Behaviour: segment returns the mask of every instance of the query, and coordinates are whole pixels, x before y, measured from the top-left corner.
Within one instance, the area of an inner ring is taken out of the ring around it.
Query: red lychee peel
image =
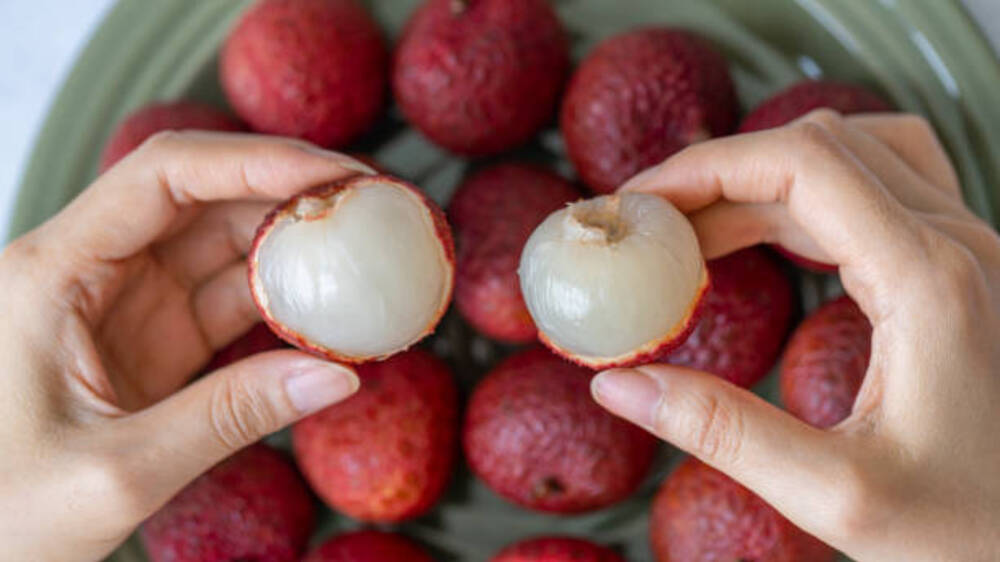
[[[737,98],[726,61],[708,42],[689,32],[666,28],[641,28],[605,40],[590,53],[571,78],[560,114],[560,125],[570,158],[583,182],[597,193],[610,193],[632,176],[692,143],[733,132],[738,116]]]
[[[99,172],[103,173],[154,134],[165,130],[198,130],[239,132],[245,130],[245,126],[235,118],[224,111],[211,105],[192,101],[174,101],[153,103],[140,108],[125,117],[116,127],[107,141],[100,157]]]
[[[466,457],[472,470],[498,494],[524,507],[548,512],[573,513],[600,508],[622,500],[634,491],[648,471],[657,447],[657,440],[644,430],[606,412],[592,400],[589,389],[592,372],[564,361],[539,346],[518,353],[506,359],[479,383],[468,404],[463,437]]]
[[[424,350],[409,350],[382,362],[363,364],[356,369],[363,385],[357,394],[299,422],[293,427],[293,440],[296,459],[312,487],[330,506],[357,519],[375,522],[397,522],[424,514],[438,501],[452,472],[457,442],[457,390],[447,365]]]
[[[464,181],[451,200],[447,211],[458,241],[455,299],[457,307],[467,321],[480,332],[494,339],[510,343],[527,343],[536,340],[537,330],[522,297],[517,271],[522,250],[532,232],[550,213],[579,198],[580,194],[567,180],[543,168],[525,164],[501,164],[481,170]]]
[[[242,450],[213,468],[190,484],[142,525],[141,533],[148,555],[153,562],[197,561],[202,562],[229,562],[233,560],[251,560],[271,562],[296,562],[305,547],[312,529],[314,515],[312,501],[302,479],[283,455],[263,444],[256,444]]]
[[[417,195],[431,214],[436,234],[444,249],[446,263],[451,266],[452,279],[447,293],[437,314],[429,324],[421,339],[432,333],[446,311],[451,300],[454,287],[455,246],[450,227],[444,213],[437,204],[418,188],[410,183],[390,175],[379,175],[360,175],[309,189],[281,203],[268,213],[258,228],[247,258],[248,266],[248,280],[255,303],[264,321],[272,331],[283,340],[303,351],[331,361],[354,364],[384,359],[388,356],[362,358],[344,355],[318,345],[292,330],[273,317],[268,309],[260,303],[254,290],[254,280],[259,264],[259,249],[266,236],[278,220],[294,213],[302,198],[327,198],[364,183],[391,183],[395,186],[404,188]]]
[[[302,138],[321,145],[334,148],[344,146],[371,126],[383,108],[387,83],[388,56],[380,28],[361,4],[355,0],[260,0],[246,12],[227,38],[220,55],[220,80],[233,109],[256,130],[270,134]]]
[[[692,457],[683,463],[665,481],[653,501],[650,522],[651,545],[658,562],[705,560],[766,560],[770,562],[832,562],[836,554],[833,549],[795,526],[757,496],[730,478]]]
[[[814,426],[825,428],[835,425],[850,415],[856,397],[865,377],[870,357],[872,327],[866,316],[849,297],[843,296],[821,306],[798,327],[791,338],[783,356],[780,377],[781,400],[789,412]]]
[[[407,120],[437,144],[461,154],[482,155],[500,152],[526,142],[552,117],[569,68],[568,42],[555,12],[546,0],[467,0],[457,13],[455,0],[428,0],[418,8],[405,27],[395,53],[392,81],[395,98]]]
[[[302,562],[433,562],[432,558],[421,548],[413,542],[400,535],[372,530],[364,530],[335,536],[312,551],[304,558]]]
[[[541,537],[527,540],[508,546],[494,557],[491,562],[625,562],[623,558],[611,549],[585,540],[571,537]]]
[[[764,377],[777,360],[790,325],[793,308],[793,289],[790,281],[774,260],[761,248],[749,248],[708,262],[707,267],[713,284],[703,300],[700,317],[690,336],[681,344],[661,359],[667,362],[712,373],[747,389]]]
[[[760,104],[743,119],[738,132],[744,133],[782,126],[816,109],[829,108],[843,114],[891,111],[893,107],[878,95],[859,85],[829,81],[806,80],[797,83],[775,94]]]

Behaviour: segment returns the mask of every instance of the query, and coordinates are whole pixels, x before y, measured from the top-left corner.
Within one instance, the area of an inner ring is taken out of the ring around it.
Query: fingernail
[[[591,389],[595,400],[616,414],[627,419],[649,431],[653,431],[656,415],[661,399],[662,393],[657,381],[639,370],[633,369],[613,369],[599,374],[592,380]]]
[[[306,144],[303,149],[312,154],[336,161],[343,168],[368,175],[377,175],[378,171],[364,163],[358,160],[339,152],[327,150],[317,146]]]
[[[639,188],[652,177],[654,176],[658,169],[659,165],[654,165],[646,169],[634,176],[623,184],[619,189],[619,191],[628,191],[635,190]]]
[[[285,379],[285,388],[288,398],[294,407],[302,414],[310,414],[344,399],[353,394],[359,389],[360,383],[356,374],[348,368],[335,364],[317,360],[310,360],[302,363],[300,368]]]

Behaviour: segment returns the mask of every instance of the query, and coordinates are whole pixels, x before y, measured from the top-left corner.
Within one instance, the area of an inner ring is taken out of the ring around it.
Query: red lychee
[[[817,539],[799,529],[757,496],[727,476],[691,457],[666,479],[653,501],[650,524],[651,545],[658,562],[690,562],[732,560],[765,560],[769,562],[833,562],[835,551]]]
[[[520,352],[502,362],[479,383],[468,403],[464,431],[464,448],[470,467],[494,491],[517,504],[536,510],[564,513],[581,512],[607,506],[623,499],[633,492],[648,471],[657,446],[657,440],[644,430],[610,414],[592,400],[589,388],[592,372],[567,362],[539,347]]]
[[[625,562],[622,557],[610,549],[582,539],[567,537],[541,537],[519,542],[507,547],[493,558],[491,562]]]
[[[449,218],[454,226],[457,242],[456,285],[456,305],[466,320],[477,330],[491,338],[511,343],[526,343],[536,339],[537,331],[522,297],[517,272],[521,252],[532,231],[553,211],[578,198],[580,194],[565,179],[541,167],[513,163],[493,166],[479,171],[464,181],[451,200],[448,210]]]
[[[356,369],[363,385],[357,394],[299,422],[293,427],[293,440],[296,459],[314,490],[333,508],[361,520],[376,522],[395,522],[422,515],[438,501],[452,472],[457,438],[457,389],[447,366],[437,358],[422,350],[410,350],[382,362],[363,364]]]
[[[255,444],[235,454],[194,481],[142,525],[141,533],[148,555],[153,562],[229,562],[235,560],[255,560],[271,562],[296,562],[304,549],[312,529],[314,515],[312,501],[302,479],[283,455],[263,444]]]
[[[526,142],[551,118],[569,68],[568,44],[556,15],[547,0],[428,0],[413,14],[396,49],[392,79],[394,95],[407,120],[437,144],[460,154],[482,155],[500,152]]]
[[[775,94],[761,103],[744,118],[739,128],[740,133],[750,132],[782,126],[816,109],[829,108],[843,114],[851,114],[871,112],[892,111],[892,106],[878,95],[859,85],[829,81],[806,80],[797,83]]]
[[[433,562],[432,558],[419,546],[400,535],[372,530],[363,530],[337,536],[325,542],[304,557],[303,562]]]
[[[598,193],[609,193],[638,172],[661,161],[689,144],[733,132],[738,115],[737,98],[725,59],[706,41],[690,32],[665,28],[645,28],[627,32],[604,41],[590,53],[573,75],[561,110],[560,125],[570,158],[583,182]]]
[[[383,108],[387,79],[388,58],[381,31],[361,3],[356,0],[260,0],[246,12],[227,38],[220,55],[220,80],[233,109],[256,130],[264,133],[302,138],[320,145],[334,148],[344,146],[371,126]]]
[[[812,313],[794,332],[783,356],[780,375],[781,400],[791,413],[809,423],[822,428],[833,426],[849,416],[868,367],[870,355],[872,328],[868,319],[849,297],[843,296],[825,304]]]

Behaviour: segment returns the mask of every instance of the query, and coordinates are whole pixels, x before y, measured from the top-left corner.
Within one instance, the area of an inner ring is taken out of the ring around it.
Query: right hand
[[[761,242],[776,243],[813,260],[837,263],[844,286],[871,321],[874,330],[870,365],[850,418],[828,430],[815,429],[749,392],[710,375],[666,364],[608,371],[594,379],[594,394],[606,408],[645,427],[747,486],[802,528],[858,560],[992,560],[1000,550],[1000,272],[1000,237],[963,205],[956,175],[932,128],[920,117],[888,114],[846,117],[821,109],[784,128],[714,140],[694,145],[630,181],[623,189],[654,193],[669,199],[691,218],[708,259]]]

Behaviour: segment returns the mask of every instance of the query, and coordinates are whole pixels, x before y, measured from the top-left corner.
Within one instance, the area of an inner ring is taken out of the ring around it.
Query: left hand
[[[5,560],[97,560],[112,550],[142,521],[191,480],[223,458],[300,417],[345,398],[358,388],[358,380],[352,370],[291,350],[266,353],[229,365],[179,391],[188,379],[206,364],[213,353],[260,321],[247,286],[245,256],[257,225],[273,202],[315,185],[371,170],[354,159],[293,140],[245,135],[170,132],[158,134],[97,180],[61,213],[34,231],[11,243],[0,255],[0,374],[3,378],[0,413],[0,557]]]

